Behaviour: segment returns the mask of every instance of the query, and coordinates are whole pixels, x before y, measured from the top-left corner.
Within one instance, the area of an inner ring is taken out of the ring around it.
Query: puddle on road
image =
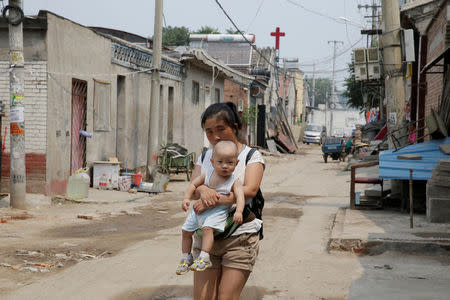
[[[125,292],[112,298],[112,300],[193,300],[193,288],[191,285],[187,286],[166,285],[168,286],[153,287],[151,288],[138,289]],[[280,291],[270,291],[264,288],[255,286],[249,286],[244,288],[243,293],[242,291],[241,299],[252,299],[257,300],[262,299],[266,295],[275,295]]]
[[[302,204],[304,206],[311,206],[328,207],[346,208],[349,206],[347,203],[346,203],[314,203],[310,202]]]
[[[418,232],[416,233],[411,233],[414,235],[419,237],[428,238],[448,239],[450,239],[450,233],[446,232]]]
[[[335,207],[339,208],[344,207],[348,207],[348,203],[329,203],[317,202],[306,201],[317,198],[322,196],[310,195],[306,195],[284,194],[278,194],[264,193],[265,200],[268,202],[274,202],[292,204],[300,206],[314,206]],[[266,208],[264,208],[264,213],[266,212]]]
[[[264,208],[263,213],[263,219],[264,221],[264,217],[270,217],[268,216],[276,217],[289,218],[296,219],[300,218],[303,214],[303,212],[301,209],[283,208]]]
[[[306,200],[317,197],[318,196],[310,195],[299,195],[287,193],[274,193],[264,192],[263,195],[265,199],[266,202],[280,202],[299,205],[303,204]]]

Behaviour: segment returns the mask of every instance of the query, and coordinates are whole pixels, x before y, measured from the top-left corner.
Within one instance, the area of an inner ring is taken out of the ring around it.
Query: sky
[[[280,57],[295,57],[299,59],[300,68],[308,77],[312,77],[312,64],[316,63],[316,77],[332,78],[333,52],[333,40],[343,42],[337,44],[336,71],[336,85],[341,91],[343,81],[348,75],[346,68],[351,59],[351,48],[366,47],[366,37],[360,34],[361,27],[369,27],[370,18],[363,18],[371,13],[364,8],[358,9],[358,5],[372,4],[372,0],[218,0],[240,30],[255,34],[255,44],[259,47],[274,47],[276,41],[270,34],[278,27],[287,35],[280,38]],[[150,0],[78,0],[74,1],[64,0],[23,0],[24,11],[26,15],[36,15],[39,10],[47,10],[86,26],[97,26],[117,29],[147,37],[153,36],[154,26],[154,1]],[[195,31],[205,24],[223,31],[233,26],[214,0],[164,0],[164,26],[184,26]],[[3,5],[8,3],[4,0]]]

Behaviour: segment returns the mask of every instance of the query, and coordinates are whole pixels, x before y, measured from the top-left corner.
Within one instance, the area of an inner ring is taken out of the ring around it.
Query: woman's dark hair
[[[201,117],[201,125],[203,129],[205,124],[206,120],[212,117],[216,117],[225,122],[229,126],[235,130],[237,136],[239,131],[242,127],[242,123],[238,115],[236,105],[231,102],[224,102],[222,103],[215,103],[210,105],[203,113]]]

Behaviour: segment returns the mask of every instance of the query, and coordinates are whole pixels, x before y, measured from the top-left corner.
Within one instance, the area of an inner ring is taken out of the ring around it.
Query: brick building
[[[25,62],[25,72],[30,75],[25,77],[25,93],[28,97],[33,99],[33,103],[26,115],[27,136],[26,149],[26,158],[27,190],[35,192],[41,191],[42,181],[45,181],[46,163],[46,140],[47,128],[46,124],[47,110],[47,65],[45,61]],[[9,99],[9,86],[10,82],[9,75],[9,62],[0,62],[0,99],[7,103],[6,99]],[[4,118],[1,130],[5,142],[5,150],[2,156],[2,177],[9,177],[9,165],[10,159],[9,150],[6,146],[9,146],[9,125]]]
[[[425,116],[429,115],[432,109],[439,112],[440,116],[446,124],[448,131],[450,128],[450,121],[449,117],[450,113],[450,93],[449,89],[450,85],[449,69],[450,65],[450,0],[443,1],[437,12],[433,17],[426,31],[427,39],[427,65],[423,68],[422,72],[426,74],[426,84],[427,88],[425,106]]]
[[[402,28],[414,30],[414,40],[415,60],[412,64],[412,72],[411,77],[407,79],[410,83],[407,87],[407,95],[410,95],[410,99],[407,99],[411,111],[411,120],[416,122],[416,126],[418,129],[418,137],[423,137],[428,133],[425,127],[425,118],[430,115],[432,109],[438,112],[448,129],[450,129],[450,114],[449,75],[448,75],[450,60],[450,22],[449,18],[450,10],[450,1],[446,0],[423,0],[419,1],[409,1],[401,7],[401,16]]]

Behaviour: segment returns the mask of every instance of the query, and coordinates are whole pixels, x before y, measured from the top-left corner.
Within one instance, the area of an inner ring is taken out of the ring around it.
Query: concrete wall
[[[48,116],[47,126],[52,129],[48,131],[48,154],[53,159],[48,162],[47,175],[47,188],[53,192],[65,191],[65,185],[70,173],[71,133],[71,103],[72,99],[71,90],[73,78],[87,81],[87,131],[93,133],[93,138],[87,139],[86,152],[86,160],[89,167],[93,161],[106,160],[110,157],[118,157],[122,167],[128,166],[128,169],[145,168],[147,161],[147,150],[150,116],[151,74],[124,67],[111,62],[111,40],[95,33],[91,30],[65,19],[48,14],[48,23],[47,42],[49,46],[48,53],[48,71],[50,75],[48,87]],[[161,114],[160,125],[158,129],[160,140],[167,140],[167,91],[169,86],[174,87],[175,116],[174,121],[174,136],[178,138],[182,136],[181,130],[182,124],[178,117],[182,110],[181,106],[182,82],[170,79],[161,79],[163,93],[160,105]],[[94,131],[94,80],[111,83],[110,131]],[[58,130],[68,134],[55,134]]]
[[[336,131],[340,132],[344,129],[351,132],[351,129],[355,129],[355,125],[360,124],[366,124],[365,120],[364,115],[357,110],[337,110],[333,111],[332,132],[330,132],[331,113],[328,109],[327,116],[327,129],[328,135],[333,135],[333,132]],[[325,125],[325,111],[316,110],[312,110],[311,114],[308,115],[309,119],[307,121],[308,124],[312,124]]]
[[[201,116],[207,106],[211,103],[207,98],[205,86],[211,86],[211,77],[212,72],[206,71],[190,63],[188,61],[185,65],[186,76],[184,84],[184,100],[183,104],[184,120],[184,146],[191,152],[201,153],[203,146],[210,146],[206,139],[202,128],[201,127]],[[199,82],[200,86],[200,98],[198,103],[194,104],[192,100],[192,82],[194,81]],[[224,95],[224,78],[220,76],[214,80],[214,86],[210,88],[213,97],[216,88],[220,90],[221,94]],[[223,96],[221,97],[221,101],[223,101]]]
[[[289,86],[287,90],[287,95],[288,101],[286,109],[286,117],[289,123],[289,125],[291,125],[295,124],[295,116],[297,99],[296,94],[296,86],[293,77],[289,82]]]
[[[45,30],[36,30],[38,29],[29,30],[25,27],[23,34],[24,58],[26,62],[35,61],[47,61],[47,56],[45,40]],[[9,37],[8,28],[0,28],[0,61],[9,61]]]
[[[303,113],[304,101],[303,103],[305,90],[304,87],[303,74],[299,72],[294,72],[294,78],[296,91],[296,95],[295,116],[295,121],[300,120],[301,120],[302,115],[304,112]]]
[[[177,143],[183,146],[185,140],[183,124],[184,120],[183,107],[183,82],[166,79],[161,79],[162,93],[160,97],[160,126],[159,130],[160,134],[160,141],[165,143],[170,142]],[[172,137],[170,141],[169,128],[172,128]],[[173,92],[172,99],[170,101],[170,92],[171,88]],[[169,103],[173,100],[173,104]]]
[[[48,112],[47,125],[49,129],[48,134],[48,156],[53,158],[48,161],[47,176],[47,184],[50,193],[64,191],[66,181],[70,175],[72,112],[72,79],[87,81],[87,112],[86,117],[87,125],[86,130],[93,133],[93,138],[87,139],[86,150],[86,160],[88,165],[97,160],[102,160],[116,156],[116,126],[115,122],[117,109],[116,102],[116,71],[126,71],[111,64],[110,51],[110,40],[99,36],[89,29],[51,14],[47,14],[48,20],[47,40],[48,48],[48,71],[49,75],[48,90]],[[94,79],[111,83],[111,130],[106,132],[94,131],[93,111],[94,107]]]

